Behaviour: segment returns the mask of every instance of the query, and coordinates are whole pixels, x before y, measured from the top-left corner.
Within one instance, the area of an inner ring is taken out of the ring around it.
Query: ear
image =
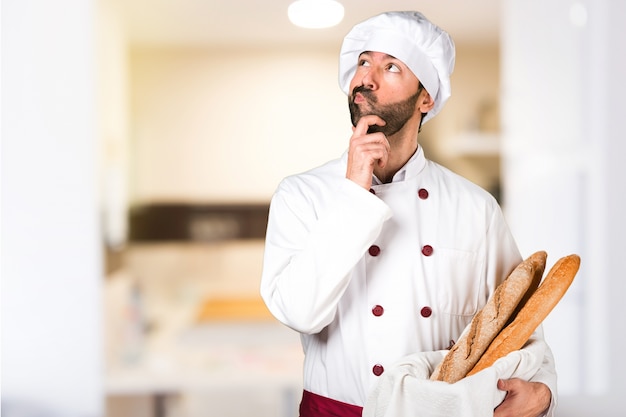
[[[420,97],[418,99],[418,109],[419,109],[421,113],[426,113],[433,109],[435,103],[434,100],[429,93],[425,90],[424,89],[421,95],[420,93]]]

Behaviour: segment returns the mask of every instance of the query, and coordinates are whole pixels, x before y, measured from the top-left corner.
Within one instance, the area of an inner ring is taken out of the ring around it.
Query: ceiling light
[[[306,28],[324,28],[333,26],[337,24],[343,19],[344,13],[344,8],[342,4],[335,0],[297,0],[288,7],[288,16],[291,22],[298,26]]]

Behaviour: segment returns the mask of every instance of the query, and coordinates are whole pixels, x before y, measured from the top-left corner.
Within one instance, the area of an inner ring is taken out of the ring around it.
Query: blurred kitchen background
[[[258,296],[267,208],[273,191],[281,178],[320,164],[343,153],[351,133],[345,96],[337,86],[337,58],[342,39],[352,25],[384,10],[419,10],[452,34],[457,46],[457,64],[452,79],[453,96],[442,112],[424,127],[419,139],[427,155],[483,186],[499,199],[524,255],[546,249],[549,267],[561,256],[580,253],[583,265],[571,289],[545,322],[546,337],[554,350],[560,381],[559,417],[623,416],[626,364],[622,303],[626,294],[622,256],[626,251],[624,215],[626,129],[623,124],[626,63],[626,3],[622,0],[340,0],[346,10],[342,23],[327,29],[300,29],[289,22],[286,9],[293,0],[3,0],[1,5],[2,127],[1,159],[2,413],[7,416],[121,417],[128,416],[296,416],[301,386],[301,351],[298,335],[273,321]]]

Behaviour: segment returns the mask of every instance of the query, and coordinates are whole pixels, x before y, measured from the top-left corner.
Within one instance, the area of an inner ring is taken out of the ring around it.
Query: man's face
[[[397,59],[389,55],[377,52],[366,52],[360,55],[356,72],[350,84],[351,93],[348,98],[352,124],[356,126],[361,117],[374,114],[380,117],[386,122],[385,126],[371,126],[369,132],[380,131],[388,137],[398,132],[413,117],[420,112],[416,109],[418,99],[422,91],[419,87],[419,81],[408,67]]]

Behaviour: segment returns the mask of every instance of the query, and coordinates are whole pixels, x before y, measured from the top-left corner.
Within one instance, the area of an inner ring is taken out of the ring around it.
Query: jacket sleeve
[[[493,201],[491,217],[486,235],[486,261],[485,278],[486,282],[484,298],[484,303],[494,293],[497,286],[501,284],[515,268],[523,260],[516,243],[504,218],[502,211],[495,201]]]
[[[534,333],[531,338],[531,340],[538,340],[545,344],[546,344],[545,353],[541,367],[537,373],[529,380],[532,382],[540,382],[545,384],[551,391],[551,401],[549,409],[542,415],[546,417],[553,417],[557,403],[557,378],[554,358],[551,350],[544,339],[543,328],[541,325]]]
[[[380,232],[383,224],[392,215],[389,207],[377,197],[345,178],[336,179],[337,185],[330,196],[327,190],[313,190],[311,185],[297,177],[289,177],[280,184],[271,201],[265,245],[264,262],[261,283],[261,295],[272,314],[281,322],[299,332],[309,334],[318,333],[333,320],[339,302],[351,279],[351,271]]]

